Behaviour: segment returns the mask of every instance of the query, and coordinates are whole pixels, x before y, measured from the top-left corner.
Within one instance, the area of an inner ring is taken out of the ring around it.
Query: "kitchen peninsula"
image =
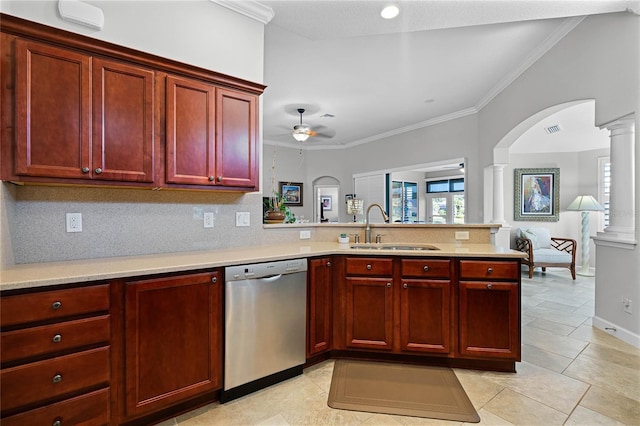
[[[143,424],[160,420],[219,399],[222,386],[224,266],[302,258],[308,260],[306,365],[332,357],[354,357],[513,372],[520,356],[520,253],[490,244],[492,225],[460,226],[397,230],[395,225],[374,226],[374,232],[384,233],[385,243],[405,243],[392,249],[352,248],[350,244],[338,244],[336,236],[343,231],[344,225],[324,225],[320,227],[268,226],[265,231],[284,238],[308,229],[315,235],[313,240],[291,240],[276,244],[217,250],[17,265],[4,269],[0,278],[2,337],[2,422],[11,425],[39,419],[74,418],[112,424]],[[434,245],[434,251],[396,249],[418,244]],[[469,231],[469,244],[445,235]]]

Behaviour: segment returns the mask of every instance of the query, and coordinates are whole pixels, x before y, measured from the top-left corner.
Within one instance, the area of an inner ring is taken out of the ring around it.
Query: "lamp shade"
[[[604,211],[604,207],[592,196],[586,195],[580,195],[575,198],[570,204],[567,208],[567,210],[584,211]]]

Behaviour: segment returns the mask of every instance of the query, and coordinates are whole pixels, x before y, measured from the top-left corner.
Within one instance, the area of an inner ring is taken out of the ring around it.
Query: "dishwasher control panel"
[[[306,259],[294,259],[281,261],[244,265],[226,267],[225,270],[226,281],[233,281],[260,278],[284,274],[288,274],[307,271],[307,260]]]

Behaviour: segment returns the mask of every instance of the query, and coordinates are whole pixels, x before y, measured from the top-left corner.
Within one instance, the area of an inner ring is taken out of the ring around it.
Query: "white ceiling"
[[[291,135],[292,127],[300,121],[296,108],[305,108],[304,122],[314,127],[325,126],[335,131],[333,139],[313,137],[301,145],[308,149],[342,147],[366,142],[476,112],[480,109],[577,24],[583,15],[623,11],[630,7],[638,8],[639,1],[517,1],[459,0],[437,1],[391,1],[400,7],[400,15],[393,21],[382,20],[378,12],[390,1],[321,1],[280,1],[260,0],[274,11],[274,17],[265,29],[265,83],[268,87],[263,96],[264,143],[301,146]],[[322,116],[331,113],[333,118]]]

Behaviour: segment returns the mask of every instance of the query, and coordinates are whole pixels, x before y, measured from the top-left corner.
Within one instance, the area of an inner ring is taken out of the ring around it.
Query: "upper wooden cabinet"
[[[167,76],[166,81],[166,182],[172,184],[201,185],[211,186],[257,188],[257,97],[220,88],[197,80]]]
[[[91,179],[139,182],[153,182],[153,71],[143,68],[98,58],[66,49],[26,40],[16,39],[16,110],[16,143],[15,170],[18,175],[42,177]]]
[[[15,171],[18,175],[69,178],[85,178],[91,169],[91,58],[87,55],[48,45],[18,39],[15,45],[16,85],[15,89],[16,119]]]
[[[3,14],[0,23],[3,56],[0,71],[2,136],[0,176],[4,180],[53,184],[135,186],[252,191],[258,189],[258,98],[264,86],[52,28]]]

